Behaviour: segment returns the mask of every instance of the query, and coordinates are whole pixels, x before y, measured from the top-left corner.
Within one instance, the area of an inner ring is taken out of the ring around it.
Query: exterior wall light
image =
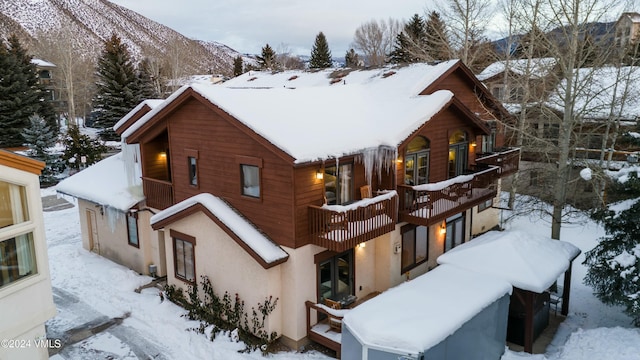
[[[323,180],[323,172],[320,170],[319,169],[316,173],[316,179],[319,180]]]

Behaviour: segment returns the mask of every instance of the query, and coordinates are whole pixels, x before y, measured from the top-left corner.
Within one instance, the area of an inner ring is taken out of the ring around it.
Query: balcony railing
[[[174,203],[173,191],[171,182],[151,178],[143,177],[143,186],[144,194],[146,198],[146,202],[149,207],[151,207],[162,210],[167,208]]]
[[[418,225],[429,226],[440,222],[449,217],[496,196],[497,192],[497,181],[500,169],[496,167],[491,167],[482,171],[473,174],[460,176],[440,182],[413,186],[399,185],[398,188],[400,204],[400,221],[404,221]]]
[[[504,177],[512,174],[518,171],[519,166],[520,154],[520,148],[515,148],[513,149],[509,149],[499,152],[492,153],[484,156],[479,157],[475,159],[476,164],[482,165],[495,166],[499,167],[499,176]]]
[[[394,230],[397,219],[397,191],[392,191],[372,198],[361,200],[345,206],[338,205],[310,206],[309,211],[310,234],[312,243],[333,251],[340,252],[353,248],[358,244],[385,234]]]

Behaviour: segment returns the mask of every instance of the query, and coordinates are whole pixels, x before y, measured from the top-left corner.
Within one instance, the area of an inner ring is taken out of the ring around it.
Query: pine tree
[[[262,49],[261,56],[257,56],[258,62],[261,69],[266,70],[275,70],[276,62],[276,55],[275,51],[271,48],[269,44],[266,44]]]
[[[431,59],[441,61],[451,59],[451,54],[449,42],[447,38],[446,27],[444,22],[438,12],[432,11],[428,16],[428,18],[425,24],[425,39],[426,51]]]
[[[360,60],[358,55],[355,51],[354,49],[351,49],[345,53],[345,66],[351,68],[356,68],[360,67]]]
[[[46,94],[38,82],[36,67],[31,62],[31,58],[26,52],[15,35],[11,35],[7,44],[0,41],[0,147],[13,147],[22,146],[24,140],[21,133],[29,124],[29,117],[35,114],[40,114],[53,126],[57,125],[51,104],[46,98]]]
[[[625,312],[632,317],[635,326],[640,326],[640,223],[638,219],[640,215],[640,201],[636,201],[631,207],[616,214],[612,211],[608,211],[602,219],[607,235],[599,240],[599,244],[586,253],[584,263],[589,267],[584,280],[586,284],[592,286],[594,293],[605,305],[621,305],[625,307]],[[639,182],[637,175],[628,181]]]
[[[31,125],[23,130],[22,135],[25,141],[25,145],[29,147],[29,157],[45,162],[46,165],[40,176],[40,180],[41,184],[53,184],[55,181],[55,175],[61,172],[65,167],[58,163],[56,157],[51,154],[51,149],[55,144],[57,140],[56,132],[52,131],[43,118],[34,114],[29,119]]]
[[[235,77],[240,75],[243,74],[243,60],[241,56],[239,54],[234,60],[234,65],[233,63],[234,68],[233,72]]]
[[[156,90],[154,85],[152,72],[150,68],[150,63],[148,59],[144,59],[139,63],[137,67],[136,74],[137,102],[139,103],[145,100],[150,99],[157,99],[161,97],[161,94],[158,94]]]
[[[92,138],[85,134],[81,134],[77,125],[70,125],[63,141],[65,148],[62,158],[71,169],[78,170],[84,166],[88,166],[102,160],[102,154],[107,151],[106,146],[100,141]],[[84,164],[82,160],[83,156],[85,160]]]
[[[96,83],[97,91],[93,103],[93,107],[100,114],[95,123],[98,126],[104,128],[100,135],[105,140],[120,140],[113,130],[115,124],[141,101],[135,70],[127,47],[117,35],[113,34],[109,40],[105,43],[105,47],[98,61],[97,70],[98,79]]]
[[[427,35],[424,20],[417,14],[415,14],[404,27],[403,31],[397,35],[396,42],[394,49],[390,54],[390,62],[395,63],[413,63],[426,60],[424,55],[427,45],[426,41]]]
[[[321,69],[328,68],[332,66],[332,62],[331,53],[325,36],[321,31],[316,37],[315,42],[312,48],[311,56],[310,60],[309,67],[313,69]]]

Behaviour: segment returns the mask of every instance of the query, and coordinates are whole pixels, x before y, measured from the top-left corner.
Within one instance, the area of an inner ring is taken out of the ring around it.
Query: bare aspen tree
[[[282,69],[286,70],[291,69],[304,69],[304,64],[302,60],[297,56],[293,55],[289,45],[285,43],[281,43],[276,50],[276,61]]]
[[[374,20],[361,24],[356,30],[352,46],[364,55],[366,63],[370,66],[380,66],[385,64],[388,55],[393,48],[394,41],[402,26],[398,20],[389,18],[387,21],[381,20]]]
[[[457,51],[457,57],[467,65],[474,64],[480,57],[487,56],[477,46],[484,38],[486,33],[486,29],[493,16],[493,0],[446,0],[439,5],[437,9],[442,16],[444,21],[449,29],[450,41],[452,45]]]

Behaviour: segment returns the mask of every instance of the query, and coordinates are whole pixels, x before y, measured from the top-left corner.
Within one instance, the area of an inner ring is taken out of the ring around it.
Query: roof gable
[[[186,217],[196,213],[202,212],[225,231],[232,239],[246,251],[265,269],[272,267],[287,261],[289,255],[281,248],[265,235],[257,230],[254,225],[235,211],[228,203],[217,197],[207,193],[203,193],[182,201],[152,216],[150,222],[153,229],[157,230]]]
[[[150,111],[161,104],[165,100],[159,99],[149,99],[144,101],[139,104],[116,123],[113,128],[116,133],[120,136],[125,131],[138,120]]]

